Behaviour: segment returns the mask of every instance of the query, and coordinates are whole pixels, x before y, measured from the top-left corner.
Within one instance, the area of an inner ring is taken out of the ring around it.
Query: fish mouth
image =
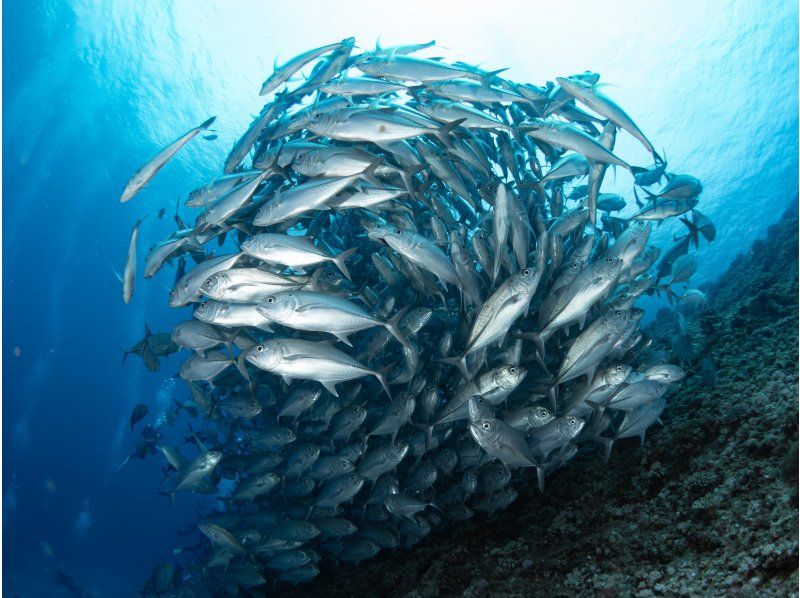
[[[381,234],[380,230],[376,228],[367,228],[366,233],[366,237],[374,241],[379,241],[385,243],[385,235]]]

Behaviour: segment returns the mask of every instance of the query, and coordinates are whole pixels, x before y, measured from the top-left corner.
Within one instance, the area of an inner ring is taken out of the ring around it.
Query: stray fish
[[[195,127],[161,150],[136,171],[126,185],[120,198],[120,202],[124,203],[132,199],[181,148],[200,132],[209,128],[217,118],[212,117]]]

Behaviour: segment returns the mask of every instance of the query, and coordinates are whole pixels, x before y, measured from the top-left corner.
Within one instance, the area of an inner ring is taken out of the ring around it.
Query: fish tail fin
[[[217,405],[216,402],[212,402],[211,409],[210,409],[205,421],[207,422],[212,420],[214,416],[217,409]]]
[[[449,148],[453,148],[453,144],[450,139],[450,135],[454,129],[466,121],[466,118],[461,118],[450,122],[435,130],[434,135],[441,140],[443,144]]]
[[[502,259],[502,255],[501,251],[497,251],[494,256],[493,265],[491,275],[491,280],[493,285],[495,284],[500,271],[500,268]]]
[[[558,390],[558,382],[555,382],[548,390],[548,396],[550,399],[551,406],[553,414],[557,414]]]
[[[396,365],[394,362],[385,367],[379,371],[374,372],[374,376],[378,379],[390,400],[392,399],[392,394],[389,388],[386,376]]]
[[[253,386],[253,382],[246,367],[245,358],[246,353],[242,352],[235,358],[234,363],[237,369],[246,381],[247,380],[252,392]]]
[[[462,354],[462,355],[454,357],[448,357],[440,358],[436,361],[458,368],[465,380],[469,381],[471,378],[470,374],[467,368],[466,359],[466,354]]]
[[[633,190],[634,192],[636,206],[641,209],[642,208],[644,204],[643,203],[640,199],[637,191],[635,186]]]
[[[544,363],[546,358],[546,352],[545,345],[546,339],[542,331],[538,333],[534,333],[531,335],[531,339],[534,343],[536,348],[537,354],[540,358],[542,363]]]
[[[586,404],[592,409],[594,414],[599,417],[604,413],[605,406],[598,403],[590,400],[585,400]]]
[[[432,437],[435,424],[424,424],[410,423],[411,426],[420,430],[425,434],[425,445],[426,453],[432,445]]]
[[[545,490],[546,473],[544,469],[540,466],[536,466],[538,486],[541,493],[544,494]]]
[[[679,299],[679,296],[672,290],[671,286],[672,282],[660,285],[656,285],[652,288],[660,298],[660,292],[664,292],[670,304],[673,304],[676,299]]]
[[[408,170],[404,169],[400,169],[400,176],[406,189],[411,197],[415,197],[416,189],[414,183],[416,175],[424,171],[428,167],[422,164]]]
[[[216,116],[212,116],[197,127],[197,130],[204,130],[211,126],[215,121],[217,117]]]
[[[604,445],[604,461],[607,465],[610,458],[614,440],[613,438],[609,438],[601,437],[600,439]]]
[[[342,273],[348,280],[352,281],[351,275],[345,263],[345,261],[357,252],[359,248],[355,247],[342,252],[333,258],[332,259],[333,261]]]
[[[411,196],[416,199],[422,203],[427,203],[423,195],[425,191],[432,186],[435,181],[434,177],[429,176],[413,189]]]
[[[542,356],[537,349],[533,354],[536,361],[545,373],[550,374],[550,370],[547,365]]]
[[[388,321],[384,325],[389,332],[405,347],[411,347],[410,342],[400,329],[399,325],[402,319],[409,310],[411,306],[406,306],[401,309]]]
[[[492,79],[493,79],[500,74],[508,70],[506,66],[505,68],[498,69],[493,71],[486,72],[481,75],[481,81],[484,86],[488,87],[491,83]]]
[[[174,396],[171,401],[175,404],[175,412],[177,416],[184,407],[184,405],[179,402]]]
[[[378,167],[383,163],[383,157],[379,157],[370,163],[362,172],[357,175],[358,178],[380,188],[382,184],[380,180],[376,178],[375,173]]]
[[[641,189],[645,192],[648,197],[648,199],[655,201],[654,202],[658,199],[658,195],[648,190],[649,189]]]
[[[678,219],[688,228],[690,237],[690,242],[697,248],[699,245],[699,230],[697,226],[686,217],[682,217]]]
[[[127,356],[131,353],[120,346],[119,347],[119,348],[123,355],[122,362],[122,368],[125,365],[127,357]]]

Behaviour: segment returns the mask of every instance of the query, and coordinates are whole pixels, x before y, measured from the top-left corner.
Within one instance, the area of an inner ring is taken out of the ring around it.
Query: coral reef
[[[710,306],[687,321],[687,332],[701,355],[689,376],[669,398],[662,425],[651,429],[643,447],[636,438],[616,442],[608,466],[604,465],[602,451],[588,446],[568,465],[550,478],[544,496],[530,483],[508,510],[436,531],[412,550],[399,550],[353,568],[324,569],[313,585],[296,588],[297,595],[410,596],[620,596],[701,595],[795,596],[798,585],[798,304],[798,221],[796,204],[747,254],[738,256],[717,282],[706,287]],[[672,312],[663,309],[648,331],[658,342],[672,331]],[[707,355],[717,364],[716,385],[710,385],[702,374],[701,361]]]

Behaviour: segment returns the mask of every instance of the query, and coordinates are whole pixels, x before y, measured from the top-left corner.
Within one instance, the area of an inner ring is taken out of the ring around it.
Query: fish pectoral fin
[[[335,336],[342,342],[348,346],[351,347],[353,346],[349,339],[347,335],[342,333],[331,333]]]
[[[338,398],[339,396],[338,392],[336,388],[335,383],[328,381],[319,381],[332,395]]]
[[[123,278],[112,264],[111,267],[112,271],[121,284],[122,282],[123,284]]]
[[[318,309],[325,307],[324,302],[320,301],[310,301],[295,308],[293,311],[297,313],[306,313]]]

